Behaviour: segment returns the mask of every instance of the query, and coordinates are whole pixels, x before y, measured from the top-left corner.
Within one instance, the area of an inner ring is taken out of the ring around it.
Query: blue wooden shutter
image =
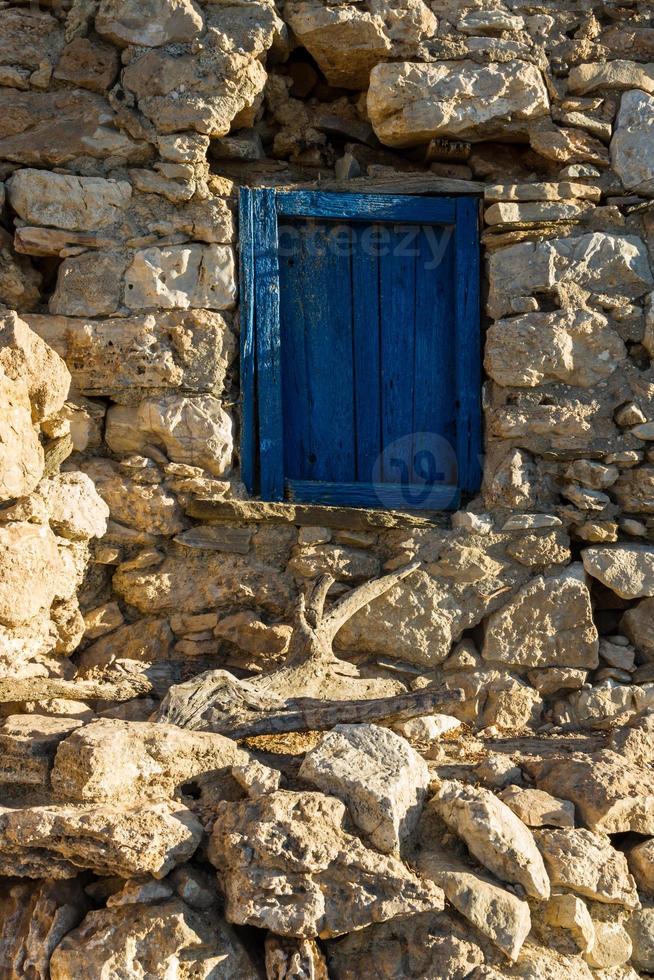
[[[480,418],[479,255],[476,200],[277,191],[266,189],[241,192],[241,274],[242,278],[241,379],[243,397],[242,474],[248,488],[271,500],[292,499],[329,504],[434,509],[458,506],[460,492],[474,492],[479,486]]]

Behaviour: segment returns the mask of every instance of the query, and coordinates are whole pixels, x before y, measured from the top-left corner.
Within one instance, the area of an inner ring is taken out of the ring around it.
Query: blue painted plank
[[[374,249],[369,246],[378,225],[367,224],[359,226],[364,233],[356,237],[352,255],[353,343],[356,448],[356,479],[370,483],[373,479],[373,469],[381,451],[382,430],[381,419],[381,400],[379,258]]]
[[[257,448],[255,343],[254,251],[254,240],[252,194],[248,188],[242,188],[240,194],[239,222],[240,234],[240,366],[241,412],[240,451],[241,477],[246,487],[252,494],[255,490],[256,475]]]
[[[406,511],[423,510],[449,510],[458,508],[460,501],[460,494],[457,486],[438,485],[427,495],[424,487],[399,484],[334,483],[297,481],[291,480],[287,482],[287,496],[290,501],[330,505]]]
[[[392,221],[428,223],[454,223],[456,214],[456,199],[444,197],[422,198],[404,195],[345,194],[316,191],[297,191],[293,192],[278,192],[277,199],[279,215],[342,219],[357,221]]]
[[[456,406],[454,276],[455,235],[453,226],[424,226],[419,235],[416,274],[416,331],[415,368],[413,388],[413,479],[417,482],[433,480],[449,484],[457,482],[456,447]]]
[[[294,380],[298,401],[293,404],[293,391],[285,392],[284,401],[286,475],[291,478],[314,479],[330,481],[351,480],[355,474],[354,396],[352,340],[352,288],[350,258],[350,229],[348,225],[309,221],[297,221],[293,236],[284,233],[284,241],[293,243],[290,249],[297,257],[283,255],[281,290],[285,297],[282,353],[284,374]],[[304,377],[299,377],[298,359],[304,356]]]
[[[475,493],[481,484],[481,418],[480,395],[481,391],[480,278],[478,200],[470,198],[459,198],[457,203],[455,279],[456,339],[457,364],[456,373],[458,403],[457,426],[457,451],[459,466],[459,480],[462,492]]]
[[[275,206],[275,190],[259,189],[253,193],[253,222],[256,232],[254,251],[257,355],[258,403],[260,467],[260,491],[263,498],[274,501],[283,499],[284,487],[282,395],[281,374],[277,218]]]
[[[312,272],[311,259],[301,222],[282,219],[279,223],[280,255],[280,300],[284,433],[284,468],[286,476],[303,476],[311,471],[306,469],[315,454],[310,423],[311,408],[310,401],[309,371],[307,359],[307,335],[312,319],[312,312],[306,285],[306,276]]]
[[[393,483],[412,483],[413,380],[414,370],[416,261],[406,228],[396,225],[390,230],[390,246],[380,258],[380,296],[381,318],[380,341],[381,355],[382,457],[380,471],[376,470],[375,479]]]

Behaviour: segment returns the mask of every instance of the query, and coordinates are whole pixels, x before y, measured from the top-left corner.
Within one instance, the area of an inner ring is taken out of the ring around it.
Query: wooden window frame
[[[289,499],[317,504],[391,509],[386,502],[383,508],[373,485],[316,483],[286,480],[284,469],[280,302],[280,278],[278,258],[278,218],[291,217],[454,225],[455,239],[455,331],[456,451],[458,466],[458,487],[443,486],[441,510],[458,508],[461,494],[475,494],[481,483],[481,351],[480,262],[478,199],[474,196],[438,197],[310,191],[284,191],[267,188],[242,188],[240,192],[240,264],[241,286],[240,341],[242,417],[240,449],[242,479],[248,491],[272,502]],[[393,485],[385,484],[384,499],[395,509]],[[400,485],[396,491],[398,511],[408,509]]]

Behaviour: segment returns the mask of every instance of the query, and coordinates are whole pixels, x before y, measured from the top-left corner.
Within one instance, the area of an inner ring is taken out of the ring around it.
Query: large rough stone
[[[652,145],[654,141],[654,97],[638,90],[625,93],[622,98],[610,147],[612,165],[627,190],[647,196],[654,196],[654,162],[652,158]]]
[[[28,977],[32,980],[52,980],[49,967],[51,954],[68,932],[79,924],[89,906],[81,881],[76,879],[70,881],[45,880],[41,881],[9,881],[0,897],[0,974],[6,980],[17,980]]]
[[[4,307],[21,311],[27,311],[32,310],[38,306],[41,300],[42,274],[34,268],[29,260],[17,253],[13,246],[12,237],[0,226],[0,303]]]
[[[495,138],[517,138],[525,136],[530,122],[549,113],[549,100],[542,76],[537,66],[518,60],[505,64],[478,65],[470,60],[429,64],[407,63],[379,64],[371,71],[367,101],[368,112],[376,134],[382,143],[395,147],[408,147],[427,142],[433,138],[446,137],[476,141]]]
[[[507,806],[488,790],[454,781],[444,781],[430,805],[453,831],[464,840],[471,853],[486,867],[502,880],[520,884],[530,896],[545,900],[549,898],[550,884],[544,865],[531,833]]]
[[[94,231],[119,221],[130,202],[132,191],[129,182],[92,177],[82,177],[32,169],[22,169],[14,172],[7,182],[7,193],[9,202],[20,218],[29,224],[50,226],[69,230]]]
[[[605,317],[586,311],[558,311],[551,313],[537,312],[498,321],[489,328],[486,345],[485,366],[489,375],[501,386],[530,387],[559,381],[582,387],[592,387],[598,382],[610,376],[627,355],[623,341],[609,326]]]
[[[176,309],[203,308],[221,310],[234,308],[236,300],[236,285],[233,249],[228,245],[210,245],[189,244],[169,246],[165,248],[153,247],[137,251],[125,274],[124,302],[127,307],[133,310],[153,308]]]
[[[631,832],[645,834],[654,834],[654,776],[645,768],[634,764],[617,752],[604,750],[582,759],[567,759],[555,764],[539,781],[540,787],[573,802],[581,819],[589,829],[609,834]]]
[[[510,785],[500,793],[501,800],[508,805],[523,823],[529,827],[541,827],[545,826],[560,827],[574,827],[575,821],[575,810],[572,802],[555,797],[542,790],[533,788],[522,788],[516,785]]]
[[[53,314],[75,317],[111,316],[121,307],[122,280],[127,264],[127,256],[121,252],[112,252],[88,251],[65,259],[58,268],[56,287],[49,301],[49,310]]]
[[[130,904],[90,911],[79,927],[68,934],[55,950],[50,962],[50,980],[77,980],[81,977],[136,977],[148,980],[166,977],[192,980],[262,980],[262,973],[251,958],[241,940],[219,916],[209,911],[205,913],[194,910],[178,898],[159,904]]]
[[[646,974],[650,974],[654,969],[654,906],[650,903],[645,907],[632,913],[625,925],[633,946],[631,953],[631,962],[634,967]]]
[[[33,418],[35,422],[58,412],[64,404],[70,388],[71,376],[63,360],[15,313],[0,314],[0,366],[8,377],[18,383],[23,382],[27,385]]]
[[[397,858],[372,851],[342,828],[347,808],[338,800],[318,793],[279,791],[249,802],[218,804],[209,856],[225,883],[227,920],[269,929],[277,934],[309,938],[335,936],[398,916],[443,909],[443,892],[430,882],[421,881]],[[288,894],[295,896],[289,904]]]
[[[584,829],[534,830],[536,842],[543,856],[552,886],[568,890],[601,903],[622,905],[628,908],[639,908],[639,902],[635,881],[629,873],[625,855],[613,849],[609,838],[601,834],[596,834]]]
[[[83,472],[65,472],[41,481],[38,488],[38,495],[44,501],[50,525],[59,536],[72,540],[86,541],[94,537],[101,538],[106,531],[109,514],[109,507],[98,494],[92,481]]]
[[[51,66],[55,63],[64,43],[63,34],[60,22],[51,13],[36,9],[9,8],[4,10],[2,35],[0,39],[0,66],[9,66],[25,69],[29,72],[36,71],[45,65]]]
[[[531,919],[529,904],[500,886],[492,877],[471,868],[444,847],[434,847],[433,843],[425,842],[414,861],[420,875],[434,882],[443,889],[448,902],[477,929],[512,960],[516,960],[531,928]]]
[[[120,471],[119,466],[111,460],[95,458],[83,464],[84,472],[91,481],[110,512],[112,520],[131,528],[159,535],[173,535],[183,530],[186,525],[177,498],[159,483],[142,483],[132,480]]]
[[[182,730],[172,725],[102,719],[93,722],[60,743],[51,777],[52,787],[60,798],[80,802],[111,802],[127,804],[143,800],[163,800],[184,794],[184,784],[208,785],[218,792],[223,787],[234,796],[235,787],[228,774],[233,765],[247,766],[251,757],[230,739],[217,734]]]
[[[46,789],[49,785],[49,775],[56,750],[61,741],[83,722],[79,719],[55,716],[46,716],[35,714],[17,715],[5,718],[0,727],[0,784],[15,784],[37,786]]]
[[[145,614],[157,614],[165,612],[202,612],[208,609],[248,609],[253,605],[275,615],[289,613],[293,590],[290,579],[273,566],[237,555],[216,553],[202,556],[184,554],[169,555],[159,566],[142,567],[119,566],[113,578],[114,589],[125,601]]]
[[[65,89],[49,92],[30,91],[23,92],[10,88],[0,88],[0,157],[29,166],[60,166],[79,157],[87,156],[100,159],[110,157],[127,162],[141,162],[149,159],[151,152],[149,144],[132,138],[115,126],[113,112],[103,97],[83,90]]]
[[[156,398],[146,399],[136,406],[114,406],[108,411],[105,436],[107,444],[116,453],[139,453],[148,444],[163,446],[168,456],[173,462],[202,467],[216,476],[222,476],[231,468],[233,449],[232,422],[218,398],[208,394],[189,397],[175,393]]]
[[[113,46],[85,37],[75,37],[64,49],[53,74],[53,78],[93,92],[104,93],[110,88],[118,73],[120,64],[119,53]]]
[[[0,526],[0,623],[12,627],[27,623],[41,612],[50,608],[56,596],[60,596],[66,574],[55,536],[48,526],[16,521]]]
[[[637,298],[651,290],[653,281],[646,248],[642,240],[635,236],[610,235],[603,232],[593,232],[582,236],[516,244],[492,251],[488,263],[488,271],[490,287],[487,308],[490,315],[496,319],[516,311],[513,305],[516,298],[541,293],[557,294],[557,290],[570,284],[579,286],[593,294],[613,294]]]
[[[375,725],[339,725],[322,738],[321,742],[306,755],[299,772],[300,776],[324,792],[335,796],[346,803],[355,823],[367,836],[373,846],[384,852],[394,852],[412,832],[420,815],[430,778],[426,763],[404,738],[389,730]]]
[[[101,320],[81,319],[59,316],[26,315],[25,319],[31,328],[65,360],[71,372],[75,388],[83,394],[92,397],[118,395],[124,396],[137,389],[174,389],[184,392],[210,392],[224,387],[226,371],[235,356],[236,346],[233,330],[219,313],[206,310],[189,310]]]
[[[590,62],[574,66],[570,72],[568,82],[570,91],[580,95],[585,95],[604,88],[620,90],[641,89],[647,92],[654,92],[654,65],[643,65],[633,61],[618,59],[604,62]]]
[[[626,611],[621,621],[621,628],[647,662],[654,662],[654,598],[646,598]]]
[[[35,488],[42,476],[44,467],[44,453],[39,439],[38,432],[32,421],[32,413],[28,387],[24,381],[14,382],[0,367],[0,500],[5,501],[26,496]]]
[[[128,878],[148,874],[158,878],[164,878],[172,868],[188,859],[197,848],[202,837],[202,826],[194,815],[180,804],[159,802],[132,807],[100,806],[44,806],[0,811],[0,872],[4,875],[27,877],[71,878],[77,875],[81,869],[87,868],[100,875],[116,875]]]
[[[643,514],[649,514],[654,513],[654,466],[643,465],[624,470],[615,484],[612,491],[621,509],[628,513]]]
[[[463,980],[479,976],[477,968],[483,969],[485,958],[480,947],[459,920],[446,912],[438,914],[423,913],[378,924],[350,933],[341,939],[327,942],[329,968],[335,980],[358,980],[370,976],[385,980]]]
[[[117,668],[133,669],[134,662],[146,666],[170,659],[174,637],[167,620],[138,620],[134,623],[124,625],[97,640],[76,656],[77,664],[80,674],[94,674],[96,669]]]
[[[199,7],[191,0],[122,0],[101,0],[95,22],[97,33],[120,46],[134,45],[152,47],[170,43],[191,41],[203,28],[203,19]]]
[[[315,59],[331,85],[364,90],[368,85],[371,69],[390,54],[391,44],[381,17],[353,5],[327,5],[317,0],[294,0],[284,8],[285,18],[301,45],[306,48]]]
[[[207,29],[200,48],[172,46],[138,54],[131,59],[123,74],[123,85],[136,96],[140,110],[163,134],[192,129],[216,138],[227,135],[235,118],[244,126],[252,125],[268,77],[262,63],[266,50],[279,42],[284,27],[271,0],[262,0],[246,4],[210,5],[205,14]]]
[[[583,563],[588,574],[595,578],[622,598],[633,599],[650,596],[654,596],[654,546],[634,544],[630,545],[602,546],[589,548],[582,552]]]
[[[334,544],[322,544],[314,546],[303,547],[294,554],[289,562],[288,569],[295,575],[313,580],[322,574],[332,574],[337,580],[353,583],[376,577],[380,571],[379,561],[375,555],[361,549],[350,548]]]
[[[444,576],[436,577],[421,569],[412,576],[410,590],[402,582],[356,613],[337,633],[336,646],[340,649],[372,653],[431,667],[441,662],[448,656],[453,642],[459,639],[463,631],[478,624],[486,614],[499,605],[498,598],[490,598],[501,583],[505,587],[508,577],[515,578],[511,573],[500,574],[501,568],[491,563],[491,567],[478,574],[483,577],[480,582],[460,583]],[[456,559],[459,570],[470,554],[457,553]],[[478,559],[486,558],[479,549],[472,549]]]
[[[654,896],[654,838],[650,838],[629,848],[626,853],[629,869],[637,884],[639,891]]]
[[[590,597],[581,565],[573,565],[554,576],[538,576],[522,587],[515,597],[487,620],[482,655],[485,660],[524,667],[571,667],[592,669],[598,666],[598,633],[593,621]]]

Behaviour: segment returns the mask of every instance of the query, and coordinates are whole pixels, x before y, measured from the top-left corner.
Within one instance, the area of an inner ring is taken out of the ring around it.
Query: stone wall
[[[654,27],[649,3],[404,0],[74,0],[28,5],[0,0],[0,738],[6,761],[0,763],[0,977],[64,980],[81,976],[339,978],[631,978],[654,971],[654,619],[654,222]],[[455,515],[409,515],[263,503],[249,498],[239,478],[238,186],[319,186],[327,190],[476,195],[484,225],[485,449],[482,491]],[[398,577],[352,612],[334,636],[335,657],[308,677],[299,659],[298,601],[325,572],[333,577],[326,608],[382,574]],[[401,700],[338,730],[266,735],[240,744],[227,736],[300,698]]]

